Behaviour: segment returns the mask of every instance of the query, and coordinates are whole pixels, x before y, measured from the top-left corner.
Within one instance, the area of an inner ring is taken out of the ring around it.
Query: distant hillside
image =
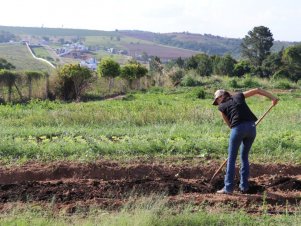
[[[25,45],[17,44],[10,44],[6,45],[4,44],[0,44],[0,58],[4,58],[5,59],[16,67],[16,70],[21,70],[19,71],[26,70],[33,70],[40,71],[51,72],[54,70],[49,65],[33,58]]]
[[[127,61],[129,57],[133,57],[142,60],[142,57],[157,56],[164,60],[174,59],[179,57],[186,58],[201,52],[211,55],[223,55],[228,53],[236,58],[240,58],[240,45],[243,39],[226,38],[209,34],[195,34],[187,32],[177,33],[156,33],[144,31],[130,30],[101,31],[97,30],[74,29],[60,28],[15,27],[5,26],[0,26],[0,31],[8,32],[14,35],[16,40],[24,40],[38,44],[47,40],[48,45],[54,49],[62,47],[64,43],[80,42],[89,49],[86,55],[93,56],[98,59],[109,54],[121,62]],[[285,48],[296,43],[290,42],[275,41],[272,50],[277,52],[283,47]]]
[[[149,41],[162,44],[162,45],[173,46],[185,49],[188,49],[196,51],[203,52],[210,55],[219,55],[230,54],[238,59],[240,56],[240,46],[243,39],[226,38],[209,34],[195,34],[187,32],[177,33],[155,33],[143,31],[138,31],[134,30],[132,31],[119,31],[123,34],[135,38]],[[292,45],[297,44],[293,42],[275,41],[271,51],[278,51],[282,49]]]

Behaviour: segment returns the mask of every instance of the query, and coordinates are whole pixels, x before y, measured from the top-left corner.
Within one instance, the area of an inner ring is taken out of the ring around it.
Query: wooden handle
[[[212,181],[215,177],[220,171],[227,162],[228,161],[228,157],[217,170],[212,177],[210,181],[211,183]]]
[[[268,113],[274,106],[275,105],[271,105],[270,107],[259,120],[256,120],[258,121],[254,124],[257,126]]]

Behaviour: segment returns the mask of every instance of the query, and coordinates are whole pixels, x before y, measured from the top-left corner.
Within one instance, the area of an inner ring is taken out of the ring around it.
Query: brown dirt
[[[12,203],[39,203],[43,205],[51,203],[58,208],[68,208],[72,212],[79,206],[87,208],[92,205],[110,209],[116,209],[127,203],[130,197],[136,196],[145,196],[153,194],[164,194],[170,202],[175,204],[192,203],[209,208],[217,208],[223,206],[234,210],[243,209],[249,213],[266,211],[272,213],[292,213],[299,210],[301,198],[301,166],[280,164],[251,164],[250,194],[242,194],[237,190],[231,195],[222,195],[214,193],[223,186],[223,172],[210,184],[210,179],[220,163],[214,162],[209,163],[189,164],[189,162],[177,164],[171,164],[167,162],[150,162],[145,161],[141,163],[137,161],[122,163],[111,161],[100,161],[95,163],[85,163],[57,162],[44,164],[40,163],[28,163],[22,166],[0,167],[0,212]]]

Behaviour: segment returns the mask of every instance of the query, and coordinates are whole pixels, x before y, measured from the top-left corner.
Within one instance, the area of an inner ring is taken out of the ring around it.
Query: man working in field
[[[239,148],[241,145],[241,152],[240,156],[241,160],[240,179],[240,183],[239,187],[242,192],[247,193],[249,189],[249,185],[248,181],[249,175],[249,164],[248,155],[256,136],[256,127],[255,123],[257,119],[246,103],[245,98],[253,96],[257,94],[270,98],[274,107],[278,103],[278,99],[270,93],[259,88],[255,88],[241,93],[241,92],[231,96],[230,93],[224,90],[218,90],[215,92],[213,105],[218,105],[218,108],[221,113],[224,120],[231,130],[229,141],[227,166],[223,189],[217,191],[217,193],[224,194],[230,194],[233,192],[234,188],[235,164]]]

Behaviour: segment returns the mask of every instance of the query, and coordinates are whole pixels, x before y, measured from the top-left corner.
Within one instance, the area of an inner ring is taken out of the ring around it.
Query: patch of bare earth
[[[223,186],[223,172],[210,184],[210,179],[220,164],[216,162],[202,163],[198,165],[183,164],[157,163],[148,162],[138,163],[137,161],[122,163],[111,161],[100,161],[95,163],[84,163],[58,162],[45,164],[39,163],[28,163],[22,166],[0,167],[0,211],[4,211],[13,203],[38,203],[42,205],[53,203],[58,209],[67,208],[73,211],[78,207],[98,206],[103,208],[114,209],[121,207],[128,202],[131,196],[138,195],[164,194],[170,202],[174,204],[191,203],[213,209],[226,206],[231,210],[243,209],[248,212],[255,213],[264,211],[272,213],[292,213],[299,210],[301,198],[301,167],[294,165],[268,164],[264,165],[256,164],[251,164],[250,189],[250,194],[241,194],[238,190],[238,180],[236,190],[232,195],[220,195],[215,192]]]

